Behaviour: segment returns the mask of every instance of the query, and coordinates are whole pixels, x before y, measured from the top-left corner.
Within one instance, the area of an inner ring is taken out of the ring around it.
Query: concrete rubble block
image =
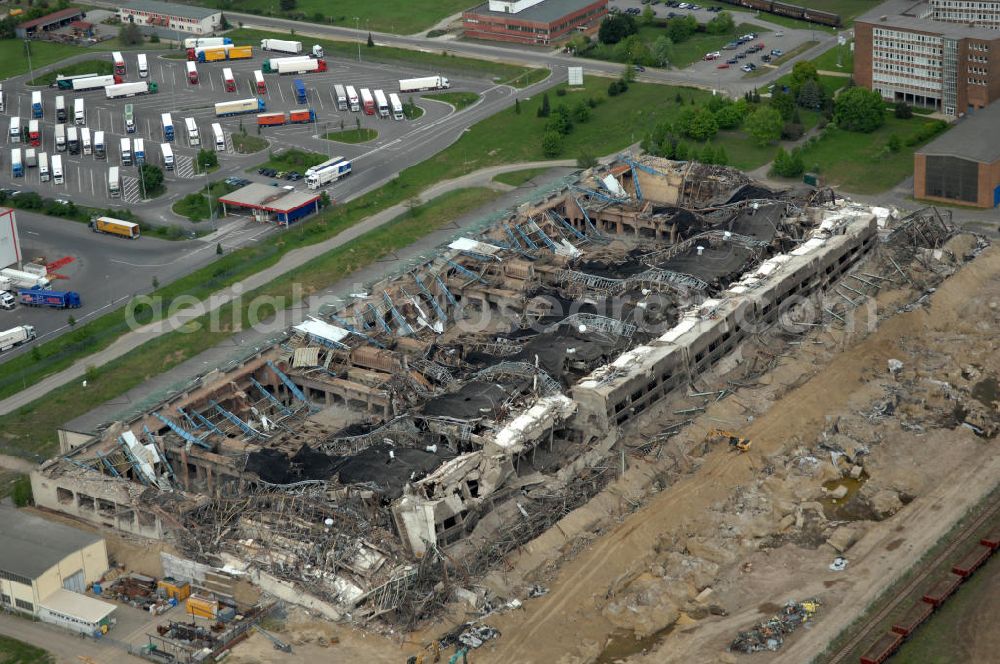
[[[631,630],[640,639],[658,632],[674,624],[680,616],[679,609],[669,594],[667,583],[648,574],[644,574],[631,581],[603,610],[603,615],[618,628]]]
[[[454,590],[455,597],[459,600],[464,602],[474,609],[478,607],[480,602],[480,598],[478,594],[473,591],[459,587]]]
[[[854,525],[846,525],[836,528],[827,540],[827,544],[834,548],[838,553],[844,553],[859,540],[863,533],[861,528]]]
[[[796,518],[794,514],[786,514],[781,520],[778,525],[778,531],[779,533],[788,531],[790,529],[794,526],[796,522]]]
[[[800,508],[803,512],[810,511],[817,513],[821,520],[826,521],[827,519],[823,505],[821,503],[813,501],[805,502],[800,504]]]
[[[685,547],[690,555],[721,565],[728,564],[735,560],[735,555],[718,544],[709,541],[703,538],[688,538],[685,543]]]
[[[864,471],[863,466],[859,465],[854,465],[851,469],[849,473],[850,478],[855,479],[859,479]]]
[[[904,506],[897,491],[889,489],[883,489],[874,494],[868,501],[870,506],[878,519],[885,519],[899,511]]]
[[[834,500],[841,500],[847,495],[848,491],[848,487],[841,484],[831,489],[827,489],[826,492],[827,497]]]

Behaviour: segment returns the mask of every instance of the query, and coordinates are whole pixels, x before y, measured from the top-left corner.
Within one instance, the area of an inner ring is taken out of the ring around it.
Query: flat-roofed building
[[[1000,137],[996,130],[1000,123],[1000,102],[996,102],[986,109],[971,114],[961,120],[945,134],[916,151],[914,158],[914,198],[988,208],[1000,206]]]
[[[463,26],[465,37],[528,44],[546,45],[565,37],[577,29],[586,29],[597,24],[607,13],[608,0],[490,0],[463,13]]]

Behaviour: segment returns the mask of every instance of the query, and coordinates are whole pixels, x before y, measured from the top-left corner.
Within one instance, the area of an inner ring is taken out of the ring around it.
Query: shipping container
[[[1000,528],[984,536],[980,541],[981,545],[987,546],[994,550],[1000,549]]]
[[[58,95],[55,100],[56,118],[56,122],[61,123],[65,122],[67,120],[67,116],[65,102],[65,97],[62,95]]]
[[[186,612],[192,616],[204,618],[212,620],[216,619],[219,609],[219,604],[217,600],[212,599],[198,595],[192,594],[186,599]]]
[[[265,51],[273,51],[297,54],[302,52],[302,43],[298,41],[271,39],[262,39],[260,43],[260,48]]]
[[[80,78],[75,78],[71,81],[65,81],[66,84],[59,86],[63,89],[69,89],[80,92],[105,88],[110,85],[120,84],[123,81],[122,77],[114,75],[104,75],[102,76],[87,76]]]
[[[249,59],[253,57],[253,50],[252,46],[246,45],[244,46],[233,46],[227,50],[227,58],[230,60]]]
[[[171,145],[168,143],[161,143],[161,151],[165,170],[169,171],[173,171],[175,167],[175,160]]]
[[[26,148],[24,156],[24,160],[25,168],[29,169],[37,167],[38,163],[37,152],[35,148]]]
[[[215,143],[216,152],[222,152],[226,151],[226,143],[224,133],[220,123],[213,123],[212,126],[213,136]]]
[[[132,165],[132,160],[131,139],[127,137],[120,138],[120,144],[121,166],[128,166]]]
[[[450,81],[445,77],[437,75],[433,76],[399,80],[399,92],[406,93],[450,88]]]
[[[79,308],[81,305],[81,300],[79,294],[74,291],[55,291],[36,287],[22,290],[19,291],[19,304],[26,306],[34,306],[47,307],[59,309],[66,309]]]
[[[158,92],[158,85],[154,82],[132,82],[106,86],[105,89],[106,97],[109,99],[128,97]]]
[[[6,351],[12,348],[28,342],[35,338],[35,328],[30,325],[22,325],[0,332],[0,351]]]
[[[43,152],[38,155],[39,171],[40,182],[48,182],[51,178],[51,173],[49,169],[49,162],[48,153]]]
[[[931,614],[934,610],[934,606],[921,600],[914,603],[910,608],[900,619],[893,623],[891,631],[906,637],[910,636]]]
[[[15,116],[11,118],[9,128],[9,136],[11,144],[16,144],[21,142],[21,136],[22,134],[20,117]]]
[[[140,137],[134,138],[133,147],[133,153],[134,161],[137,166],[141,166],[146,162],[144,144],[144,139]]]
[[[11,175],[13,178],[24,177],[24,167],[23,165],[21,148],[13,148],[11,151]]]
[[[293,82],[293,92],[297,103],[302,104],[307,103],[307,97],[306,88],[303,81],[300,79],[295,79]]]
[[[169,599],[174,599],[179,602],[188,598],[191,593],[191,585],[187,582],[179,582],[171,577],[165,577],[157,582],[157,587],[158,591]]]
[[[186,62],[187,77],[189,84],[198,84],[198,75],[197,66],[195,62]]]
[[[126,133],[135,133],[136,129],[134,114],[134,108],[132,104],[126,104],[124,108],[124,115],[125,129]]]
[[[206,38],[187,38],[184,42],[184,46],[186,49],[202,47],[212,47],[232,44],[231,38],[227,37],[210,37]]]
[[[173,142],[175,139],[174,127],[171,114],[169,113],[163,113],[161,116],[161,124],[163,132],[163,137],[166,142]]]
[[[899,647],[903,640],[903,636],[892,632],[888,632],[872,645],[860,659],[861,664],[881,664],[894,654]]]
[[[55,126],[54,134],[55,138],[55,147],[57,151],[61,152],[66,150],[66,125],[61,123]]]
[[[316,118],[316,115],[313,109],[306,108],[304,109],[292,109],[289,113],[289,122],[293,124],[303,124],[315,122]]]
[[[69,125],[66,129],[66,143],[69,154],[76,155],[80,153],[80,144],[78,128],[74,125]]]
[[[138,224],[131,222],[109,217],[98,217],[91,220],[89,225],[94,232],[110,234],[127,239],[138,239],[141,234],[141,230]]]
[[[85,155],[92,155],[92,148],[91,131],[89,127],[83,127],[80,131],[80,136],[82,152]]]
[[[389,96],[389,101],[393,118],[396,120],[401,120],[405,119],[404,108],[400,99],[396,93],[391,93]]]
[[[32,91],[31,98],[31,106],[32,118],[39,119],[43,117],[43,108],[41,91],[35,90],[37,91]]]
[[[266,106],[263,100],[258,98],[250,98],[248,99],[226,102],[220,102],[215,104],[215,112],[217,117],[223,117],[249,113],[262,113],[266,111]]]
[[[39,146],[41,143],[41,134],[40,123],[36,118],[29,121],[29,143],[33,146]]]
[[[281,112],[273,112],[270,113],[257,114],[257,125],[261,127],[270,126],[281,126],[287,123],[285,113]]]
[[[85,103],[83,98],[76,98],[74,101],[74,124],[81,126],[86,124],[85,107]]]

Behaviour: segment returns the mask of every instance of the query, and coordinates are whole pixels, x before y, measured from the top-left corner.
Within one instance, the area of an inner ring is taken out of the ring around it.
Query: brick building
[[[1000,101],[985,109],[968,115],[946,133],[917,151],[914,156],[914,198],[925,199],[987,208],[1000,206],[1000,137],[996,130],[1000,123]]]
[[[490,0],[463,13],[464,36],[472,38],[528,44],[547,45],[568,35],[578,28],[593,26],[600,22],[607,13],[608,0]]]
[[[955,23],[934,19],[934,9],[929,3],[912,0],[892,0],[855,20],[854,80],[857,84],[878,91],[887,101],[904,101],[913,105],[938,110],[947,115],[959,116],[988,106],[1000,96],[1000,31],[985,26],[992,24],[985,18],[983,25]]]
[[[124,22],[130,21],[144,28],[155,28],[198,35],[208,35],[221,28],[222,11],[215,9],[150,0],[132,0],[121,5],[118,10],[119,19]]]

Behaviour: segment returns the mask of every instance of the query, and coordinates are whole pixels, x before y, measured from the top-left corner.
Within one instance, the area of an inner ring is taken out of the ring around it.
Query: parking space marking
[[[194,177],[194,160],[190,157],[183,155],[175,154],[175,174],[181,178],[189,178]]]
[[[223,131],[225,139],[226,149],[227,153],[231,154],[235,154],[235,149],[232,140],[231,132],[226,131],[223,127]]]
[[[122,176],[122,200],[126,203],[130,203],[135,204],[141,202],[141,196],[138,178],[126,176]]]

